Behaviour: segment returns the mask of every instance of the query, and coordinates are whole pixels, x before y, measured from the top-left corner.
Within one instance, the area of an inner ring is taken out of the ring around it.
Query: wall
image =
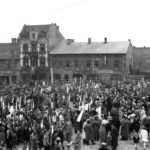
[[[70,79],[72,79],[73,74],[77,73],[81,74],[86,77],[90,74],[96,74],[100,76],[100,75],[104,74],[105,77],[106,75],[107,74],[124,74],[124,70],[123,63],[124,65],[123,59],[124,55],[120,54],[116,55],[111,54],[103,55],[95,55],[89,54],[91,55],[85,54],[75,55],[71,55],[67,54],[69,55],[52,55],[50,56],[51,61],[50,62],[53,69],[53,73],[56,74],[60,74],[62,79],[63,79],[65,74],[68,74]],[[99,66],[98,68],[94,68],[94,60],[98,60],[99,62]],[[114,67],[114,62],[115,60],[119,60],[119,68]],[[74,67],[74,61],[77,60],[79,61],[79,67],[77,68]],[[91,62],[91,67],[89,68],[87,68],[86,64],[87,60],[90,60]],[[66,68],[65,63],[66,60],[69,60],[70,62],[70,67]],[[106,66],[104,66],[104,59],[105,55],[108,61],[108,65]],[[110,79],[110,75],[109,76]]]

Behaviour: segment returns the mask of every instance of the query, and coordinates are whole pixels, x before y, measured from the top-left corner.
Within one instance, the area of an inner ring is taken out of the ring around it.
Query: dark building
[[[8,83],[17,82],[15,81],[20,80],[20,63],[19,52],[20,54],[19,49],[19,44],[18,44],[16,39],[14,37],[12,40],[12,43],[1,43],[0,46],[0,84],[2,84],[2,82]]]
[[[70,39],[69,38],[66,42],[62,42],[55,50],[50,52],[50,56],[52,72],[53,72],[54,80],[71,80],[74,78],[80,78],[91,79],[98,80],[96,79],[105,80],[117,79],[121,80],[130,74],[130,68],[132,64],[133,59],[132,56],[132,47],[130,41],[122,42],[108,42],[106,37],[103,42],[92,42],[90,38],[89,37],[88,42],[80,42],[74,43],[74,40]]]
[[[133,61],[134,59],[133,64],[133,74],[136,75],[143,75],[145,79],[146,79],[150,80],[150,47],[133,47]]]

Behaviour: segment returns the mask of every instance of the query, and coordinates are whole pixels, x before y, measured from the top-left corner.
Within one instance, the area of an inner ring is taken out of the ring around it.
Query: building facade
[[[18,81],[23,81],[38,80],[36,81],[45,80],[49,81],[56,80],[72,80],[75,78],[81,78],[97,80],[111,80],[116,79],[122,80],[130,75],[143,75],[150,80],[150,47],[135,47],[131,45],[131,41],[119,42],[115,42],[107,41],[107,37],[101,42],[92,42],[90,37],[87,42],[75,42],[71,39],[65,39],[61,33],[58,26],[53,23],[46,25],[24,25],[17,39],[13,38],[11,43],[0,43],[0,82],[10,83]]]
[[[20,56],[20,66],[21,70],[20,72],[21,78],[23,81],[36,80],[40,81],[41,80],[49,80],[50,78],[50,76],[49,71],[50,73],[49,66],[49,52],[55,49],[55,48],[61,41],[65,40],[64,38],[59,31],[59,27],[55,24],[50,24],[48,25],[25,25],[19,35]]]
[[[3,83],[8,83],[17,82],[15,81],[20,80],[20,67],[19,50],[19,46],[16,39],[14,38],[13,38],[11,43],[1,43],[0,46],[0,86]]]
[[[87,43],[74,43],[74,41],[70,39],[65,43],[58,47],[53,51],[50,52],[51,68],[53,68],[53,72],[54,80],[72,80],[75,78],[84,78],[90,80],[90,79],[97,80],[110,80],[117,79],[122,80],[122,79],[130,74],[130,70],[132,63],[133,60],[132,55],[132,46],[130,42],[131,41],[121,42],[108,42],[106,37],[104,41],[105,42],[91,42],[91,39],[89,38]]]

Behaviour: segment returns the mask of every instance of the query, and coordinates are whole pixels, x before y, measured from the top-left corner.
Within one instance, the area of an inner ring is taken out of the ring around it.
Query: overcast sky
[[[88,38],[91,37],[93,41],[99,42],[103,41],[104,37],[108,37],[108,41],[127,41],[129,38],[134,46],[150,46],[150,0],[1,0],[0,7],[0,43],[10,42],[12,37],[17,37],[22,28],[24,24],[30,25],[39,24],[45,24],[56,23],[60,28],[61,33],[63,34],[66,39],[71,38],[78,42],[82,42],[87,41]]]

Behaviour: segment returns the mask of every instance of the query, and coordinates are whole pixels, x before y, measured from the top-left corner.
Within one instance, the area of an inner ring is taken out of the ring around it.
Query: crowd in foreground
[[[67,83],[56,82],[52,84],[44,83],[38,83],[30,82],[26,84],[14,84],[1,87],[0,94],[0,150],[4,150],[4,147],[11,150],[16,148],[18,144],[23,144],[23,149],[38,150],[36,149],[55,150],[69,149],[72,144],[75,150],[81,150],[81,143],[87,145],[94,144],[98,141],[100,146],[98,150],[117,150],[119,137],[122,140],[133,140],[135,149],[137,149],[139,142],[141,142],[144,150],[149,144],[148,137],[150,133],[150,83],[142,81],[134,82],[115,82],[107,83],[79,80],[81,81],[75,81]]]

